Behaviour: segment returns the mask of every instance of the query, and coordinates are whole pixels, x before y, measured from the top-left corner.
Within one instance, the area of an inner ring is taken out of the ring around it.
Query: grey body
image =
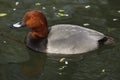
[[[105,35],[97,31],[90,29],[75,25],[64,24],[60,24],[58,25],[52,26],[50,31],[48,35],[48,39],[46,51],[47,53],[62,54],[78,54],[83,53],[94,50],[98,48],[98,40],[103,39],[101,38],[105,37]]]

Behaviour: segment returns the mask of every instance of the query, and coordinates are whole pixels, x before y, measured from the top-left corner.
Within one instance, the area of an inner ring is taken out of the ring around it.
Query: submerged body
[[[97,31],[90,29],[82,27],[77,25],[65,24],[61,24],[55,25],[50,27],[50,30],[48,30],[46,18],[45,17],[41,12],[37,11],[29,11],[31,12],[27,12],[24,17],[24,22],[26,25],[27,26],[32,29],[28,34],[26,37],[25,42],[27,46],[33,50],[40,52],[52,53],[57,54],[78,54],[88,52],[94,50],[98,48],[100,44],[104,44],[108,42],[110,42],[108,38],[103,34]],[[40,21],[37,20],[41,19],[40,20]],[[36,25],[34,24],[37,23]]]

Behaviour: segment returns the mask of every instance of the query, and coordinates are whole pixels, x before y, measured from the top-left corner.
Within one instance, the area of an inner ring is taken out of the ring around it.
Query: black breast
[[[25,43],[27,47],[35,51],[41,52],[45,52],[46,51],[47,43],[47,38],[33,39],[27,36],[25,39]]]

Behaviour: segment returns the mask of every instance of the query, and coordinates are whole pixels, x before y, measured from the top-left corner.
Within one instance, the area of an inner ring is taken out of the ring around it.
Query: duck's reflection
[[[2,64],[4,63],[0,63],[0,80],[35,80],[33,79],[40,80],[36,78],[41,77],[41,75],[43,72],[46,60],[46,54],[42,53],[37,53],[31,52],[29,56],[30,56],[30,59],[28,61],[19,63],[12,63],[14,62],[6,63]]]
[[[30,78],[34,78],[41,75],[42,71],[43,72],[46,59],[46,55],[43,53],[41,54],[31,54],[31,59],[29,61],[22,64],[21,71],[22,75],[24,75],[26,77],[32,79]]]

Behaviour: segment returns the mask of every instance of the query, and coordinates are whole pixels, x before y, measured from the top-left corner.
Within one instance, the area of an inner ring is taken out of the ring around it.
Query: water
[[[0,3],[1,3],[0,8],[0,80],[119,80],[120,78],[120,26],[119,28],[120,22],[120,5],[119,7],[120,1],[118,0],[33,0],[11,0],[13,1],[5,0],[1,0]],[[20,28],[18,29],[12,28],[12,24],[17,22],[21,20],[24,13],[29,10],[33,10],[34,9],[43,11],[47,18],[49,26],[56,24],[63,23],[74,24],[79,25],[93,29],[94,29],[114,38],[116,42],[114,45],[106,46],[103,47],[99,49],[85,54],[79,55],[47,55],[42,53],[38,53],[30,50],[24,45],[24,38],[29,30],[24,27],[25,28]]]

